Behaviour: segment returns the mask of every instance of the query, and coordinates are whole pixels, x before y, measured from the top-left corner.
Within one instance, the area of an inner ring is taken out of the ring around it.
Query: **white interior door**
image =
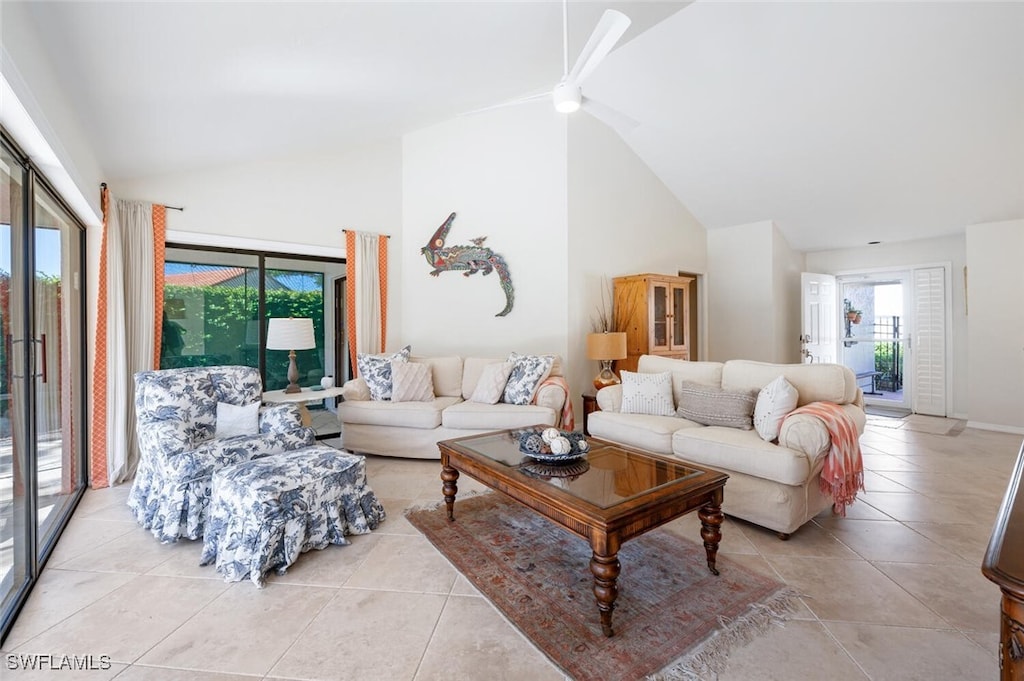
[[[838,320],[836,305],[836,277],[832,275],[806,272],[801,274],[801,308],[802,312],[801,355],[804,363],[836,363],[836,355]]]
[[[913,411],[917,413],[945,417],[947,413],[946,400],[947,367],[946,354],[946,275],[944,267],[927,267],[913,270],[913,345],[911,357],[913,389],[912,393]]]

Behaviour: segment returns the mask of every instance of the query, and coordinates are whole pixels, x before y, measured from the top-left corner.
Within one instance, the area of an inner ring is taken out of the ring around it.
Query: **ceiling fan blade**
[[[607,105],[589,98],[583,96],[582,101],[582,109],[614,130],[621,135],[626,135],[639,127],[640,122],[621,112]]]
[[[631,20],[624,14],[615,10],[608,9],[603,14],[569,74],[567,80],[580,85],[596,67],[610,52],[631,24]]]
[[[473,115],[501,108],[518,105],[550,98],[552,93],[549,90],[544,92],[531,94],[496,104],[460,113],[459,116],[464,116]]]

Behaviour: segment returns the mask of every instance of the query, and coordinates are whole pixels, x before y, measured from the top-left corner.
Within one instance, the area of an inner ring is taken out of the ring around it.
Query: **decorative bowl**
[[[527,429],[519,431],[518,439],[520,451],[532,459],[551,465],[565,464],[577,461],[585,457],[589,449],[589,444],[581,431],[559,431],[557,436],[552,433],[553,428],[545,429]],[[552,451],[552,444],[555,443],[555,448],[566,449],[565,442],[569,443],[566,451]]]

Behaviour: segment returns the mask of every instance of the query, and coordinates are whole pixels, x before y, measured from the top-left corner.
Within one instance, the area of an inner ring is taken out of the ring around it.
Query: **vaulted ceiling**
[[[1024,4],[963,2],[888,3],[570,2],[570,61],[574,60],[604,8],[615,7],[634,20],[623,41],[587,82],[587,92],[641,123],[622,136],[701,222],[711,228],[774,219],[795,249],[815,250],[956,233],[971,223],[1024,217]],[[327,153],[408,132],[469,110],[552,87],[562,74],[562,14],[559,2],[420,2],[37,2],[30,6],[45,47],[109,178],[138,177],[319,151]]]

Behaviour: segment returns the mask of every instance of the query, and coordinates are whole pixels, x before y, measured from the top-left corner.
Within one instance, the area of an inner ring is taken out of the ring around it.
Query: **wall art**
[[[436,277],[443,271],[461,271],[467,277],[478,272],[487,275],[496,270],[500,285],[505,294],[506,302],[505,308],[494,316],[505,316],[513,309],[514,293],[511,277],[504,258],[483,245],[487,237],[480,237],[470,240],[474,245],[458,245],[445,247],[445,242],[457,213],[452,212],[445,221],[436,231],[426,246],[421,249],[429,265],[433,268],[429,274]]]

